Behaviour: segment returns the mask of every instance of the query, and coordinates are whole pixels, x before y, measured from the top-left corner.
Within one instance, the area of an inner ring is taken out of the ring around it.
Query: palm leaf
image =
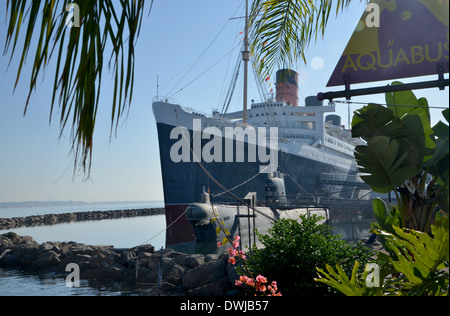
[[[139,33],[144,7],[144,0],[111,2],[106,0],[78,2],[81,27],[66,27],[66,6],[72,1],[66,0],[62,1],[48,0],[43,1],[7,0],[7,12],[9,21],[4,53],[11,51],[11,60],[15,53],[22,27],[28,21],[23,44],[23,50],[18,67],[15,85],[16,88],[31,46],[36,49],[29,87],[29,92],[25,107],[25,114],[29,104],[32,92],[35,88],[39,75],[43,73],[55,52],[57,56],[50,115],[50,121],[56,104],[59,110],[61,135],[66,128],[67,123],[71,124],[71,138],[73,142],[72,150],[74,155],[74,172],[79,165],[88,177],[90,172],[94,130],[101,88],[102,74],[106,64],[104,57],[109,55],[106,50],[111,50],[108,66],[113,72],[115,77],[111,121],[111,133],[114,126],[118,126],[119,120],[132,101],[132,94],[134,75],[134,45]],[[37,33],[38,37],[36,44],[34,38]]]
[[[253,3],[249,21],[250,25],[250,34],[252,41],[251,49],[254,57],[255,65],[261,75],[263,71],[272,71],[274,67],[285,68],[291,67],[296,60],[300,57],[306,64],[305,53],[313,37],[316,41],[320,34],[323,36],[325,31],[332,7],[336,4],[336,15],[350,4],[350,0],[319,0],[315,1],[309,0],[254,0]]]

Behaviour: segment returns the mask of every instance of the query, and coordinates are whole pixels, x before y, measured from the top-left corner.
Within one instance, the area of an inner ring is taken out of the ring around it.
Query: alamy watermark
[[[369,3],[366,7],[365,11],[370,12],[367,16],[365,22],[366,26],[370,28],[375,27],[380,27],[380,8],[378,4],[374,3]]]
[[[365,280],[366,284],[366,286],[370,288],[373,287],[380,287],[380,268],[377,264],[373,263],[369,264],[367,264],[364,271],[368,273]]]
[[[66,5],[65,11],[68,12],[68,16],[66,18],[65,25],[70,28],[75,27],[80,27],[80,9],[78,5],[74,3],[70,3]]]
[[[202,120],[198,119],[193,119],[192,148],[191,145],[191,136],[187,128],[180,126],[173,128],[170,134],[170,139],[179,139],[172,146],[170,150],[170,157],[172,161],[176,163],[183,162],[204,162],[208,163],[213,162],[257,162],[257,156],[259,162],[266,165],[260,165],[260,173],[268,173],[276,171],[278,164],[278,127],[270,127],[268,135],[266,127],[228,127],[204,126],[208,123],[204,123],[202,131]],[[247,145],[247,160],[245,160],[245,142]],[[208,140],[202,147],[202,140]]]
[[[73,287],[77,288],[80,287],[80,268],[78,264],[74,263],[71,263],[66,266],[66,272],[71,272],[67,275],[66,280],[66,286],[71,288]]]

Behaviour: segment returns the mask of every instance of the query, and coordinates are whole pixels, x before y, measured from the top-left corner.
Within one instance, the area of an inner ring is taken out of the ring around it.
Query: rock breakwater
[[[64,281],[66,273],[65,269],[69,264],[74,263],[78,265],[80,272],[80,279],[96,281],[117,281],[129,284],[153,286],[155,295],[160,291],[160,295],[178,295],[209,296],[232,295],[240,292],[233,285],[238,278],[233,265],[227,262],[228,255],[218,255],[186,254],[177,252],[171,249],[162,249],[156,252],[153,246],[147,244],[127,249],[117,249],[112,246],[95,246],[74,242],[47,242],[39,244],[31,237],[18,235],[11,232],[0,236],[0,267],[7,268],[20,268],[40,272],[44,271],[61,272]]]
[[[81,221],[86,221],[123,218],[129,217],[146,216],[157,215],[164,214],[164,208],[150,208],[146,209],[117,210],[107,211],[93,211],[79,212],[55,214],[51,214],[37,215],[24,217],[0,218],[0,230],[4,230],[22,227],[42,226]]]

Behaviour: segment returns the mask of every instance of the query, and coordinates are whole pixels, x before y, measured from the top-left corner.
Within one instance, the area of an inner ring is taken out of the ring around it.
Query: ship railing
[[[322,182],[335,183],[345,183],[360,184],[364,184],[364,182],[359,175],[336,174],[329,173],[322,173],[320,179]]]
[[[200,115],[204,117],[209,117],[211,116],[205,113],[206,112],[199,111],[190,107],[181,106],[182,109],[186,112],[188,112],[194,114]]]
[[[171,104],[180,105],[179,101],[177,99],[171,98],[164,96],[155,96],[152,100],[153,103],[156,102],[170,103]]]

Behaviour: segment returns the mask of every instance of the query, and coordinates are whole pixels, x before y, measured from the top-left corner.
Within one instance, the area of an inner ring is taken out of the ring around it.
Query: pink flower
[[[256,287],[256,289],[260,291],[260,292],[264,292],[266,291],[266,287],[265,285],[261,285],[259,282]]]
[[[239,251],[239,253],[240,257],[244,260],[246,260],[246,256],[244,251],[240,250],[242,251]]]
[[[228,250],[229,255],[233,257],[237,255],[238,253],[234,248],[233,250],[230,246]]]
[[[240,240],[240,236],[235,236],[235,241],[239,241]]]
[[[240,241],[236,240],[234,241],[233,242],[233,246],[235,249],[239,247],[239,242]]]
[[[271,286],[274,290],[275,291],[277,291],[277,282],[276,281],[272,281]]]
[[[222,245],[222,243],[221,242],[217,242],[217,246],[219,249]]]
[[[267,283],[267,279],[263,276],[262,275],[258,275],[256,278],[256,281],[259,283]]]
[[[250,278],[248,278],[246,282],[247,285],[254,287],[255,285],[254,280]]]
[[[228,262],[229,262],[234,265],[236,262],[235,258],[234,257],[230,257]]]
[[[244,275],[245,276],[240,276],[240,279],[235,282],[235,285],[240,286],[243,284],[247,283],[248,279],[248,277]]]

